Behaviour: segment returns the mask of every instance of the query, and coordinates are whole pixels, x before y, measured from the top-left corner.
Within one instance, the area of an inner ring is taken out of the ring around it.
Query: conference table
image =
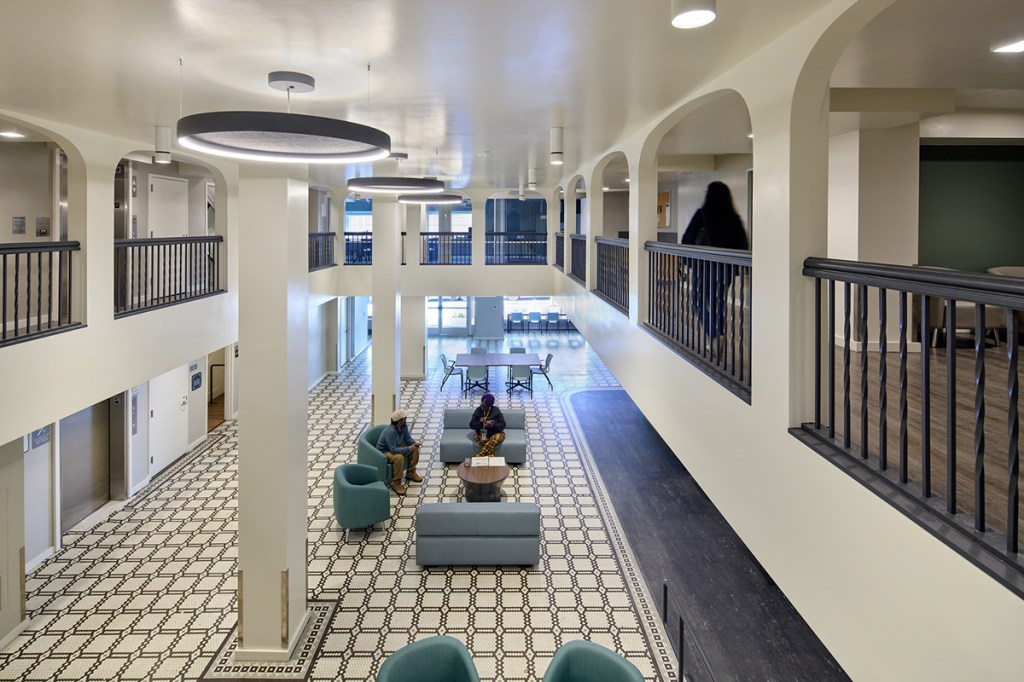
[[[542,365],[538,353],[458,353],[452,365],[469,368],[474,367],[483,367],[487,369],[494,366],[504,367],[519,366],[532,366],[536,367]]]

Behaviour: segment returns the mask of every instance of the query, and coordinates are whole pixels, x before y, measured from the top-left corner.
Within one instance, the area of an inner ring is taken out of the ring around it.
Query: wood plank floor
[[[929,349],[930,375],[930,426],[931,492],[934,497],[948,500],[948,454],[952,449],[955,466],[955,496],[957,512],[972,517],[976,509],[975,475],[979,460],[976,454],[976,395],[975,386],[976,354],[970,339],[959,339],[956,345],[952,388],[945,347]],[[1004,535],[1007,530],[1010,447],[1008,378],[1009,368],[1006,345],[997,348],[989,346],[984,350],[984,414],[981,444],[983,448],[984,514],[988,530]],[[922,353],[908,353],[907,372],[907,465],[910,490],[920,495],[923,490],[923,458]],[[900,385],[898,352],[886,353],[887,429],[885,441],[889,469],[898,467],[900,454]],[[877,468],[881,449],[880,353],[869,350],[867,381],[868,461]],[[861,453],[862,364],[863,356],[860,352],[850,351],[850,419],[848,431],[852,450]],[[836,438],[841,445],[845,431],[843,349],[837,347],[834,380]],[[955,414],[951,420],[946,401],[951,389],[954,394]],[[1017,518],[1024,516],[1024,499],[1018,499]],[[952,448],[948,442],[950,423],[955,423]],[[822,417],[825,424],[829,421],[827,406],[822,406]],[[1024,368],[1018,366],[1018,383],[1024,378]],[[1018,529],[1018,539],[1024,546],[1024,530]]]
[[[572,397],[573,407],[614,507],[646,581],[659,603],[663,581],[668,578],[689,630],[689,642],[698,639],[718,680],[847,680],[847,676],[767,574],[625,392],[620,390],[581,391]],[[693,646],[687,646],[685,668],[695,680],[710,679],[694,654]],[[678,641],[674,615],[669,628],[673,642]]]

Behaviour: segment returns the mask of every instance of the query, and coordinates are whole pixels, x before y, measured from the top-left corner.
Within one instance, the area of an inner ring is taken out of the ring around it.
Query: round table
[[[510,472],[509,465],[491,466],[469,466],[466,460],[457,466],[457,474],[464,483],[466,502],[496,502],[501,500],[501,485]]]

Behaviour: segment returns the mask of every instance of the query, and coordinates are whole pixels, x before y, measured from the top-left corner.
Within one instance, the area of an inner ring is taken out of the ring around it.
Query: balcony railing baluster
[[[816,278],[816,292],[827,282],[827,296],[816,293],[815,360],[827,377],[815,373],[814,419],[792,433],[1015,593],[1024,598],[1024,558],[1020,556],[1019,435],[1019,320],[1024,311],[1024,280],[1004,276],[811,258],[806,260],[803,274]],[[986,332],[1002,332],[1004,324],[985,312],[990,305],[1006,312],[1007,353],[986,346]],[[890,361],[898,373],[899,401],[890,407],[887,394]],[[857,387],[848,383],[850,356],[860,352],[861,381]],[[898,355],[888,353],[888,323],[899,326]],[[994,370],[1007,375],[1006,392],[990,385],[986,376]],[[868,328],[867,302],[878,300],[877,327]],[[899,467],[889,470],[888,448],[899,449]],[[898,413],[899,431],[887,429],[889,409]],[[958,343],[958,332],[974,334],[969,347]],[[898,301],[897,315],[888,320],[889,297]],[[933,399],[945,398],[945,410],[930,410]],[[945,350],[931,349],[940,333],[945,335]],[[844,286],[843,302],[837,302],[834,294],[836,282]],[[861,409],[851,416],[846,406],[859,399]],[[843,413],[838,416],[832,406],[837,398],[844,401]],[[849,334],[850,321],[857,315],[858,334]],[[851,307],[847,293],[856,286],[857,302]],[[835,358],[835,344],[843,344],[843,359]],[[958,457],[958,453],[971,448],[974,457]],[[823,344],[829,344],[827,359],[822,362]],[[919,356],[914,369],[909,368],[913,354]],[[877,353],[878,364],[866,357],[868,353]],[[851,443],[851,433],[859,433],[859,443]],[[878,430],[878,438],[869,437],[869,428]],[[973,383],[973,411],[968,407]],[[909,406],[920,406],[916,414],[910,414]],[[837,324],[844,329],[836,336]],[[910,457],[911,448],[920,456]]]
[[[628,315],[629,287],[629,272],[628,268],[629,248],[629,240],[595,237],[598,266],[597,267],[597,280],[594,292],[621,312]]]
[[[0,346],[11,344],[71,329],[82,325],[73,318],[70,302],[72,298],[72,261],[75,253],[81,250],[79,242],[63,241],[64,242],[20,243],[0,244],[3,283],[2,302],[2,319],[0,323]]]
[[[119,239],[114,241],[115,283],[114,287],[115,319],[158,308],[194,300],[223,292],[219,280],[219,263],[221,236],[130,239]]]
[[[335,257],[334,243],[336,236],[336,232],[317,232],[308,234],[309,243],[308,250],[308,268],[309,272],[338,266]]]

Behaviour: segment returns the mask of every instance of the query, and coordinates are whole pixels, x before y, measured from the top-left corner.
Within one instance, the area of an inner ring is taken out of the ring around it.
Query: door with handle
[[[150,448],[150,476],[155,475],[177,459],[188,449],[188,366],[186,365],[149,380],[150,414],[149,444]]]

